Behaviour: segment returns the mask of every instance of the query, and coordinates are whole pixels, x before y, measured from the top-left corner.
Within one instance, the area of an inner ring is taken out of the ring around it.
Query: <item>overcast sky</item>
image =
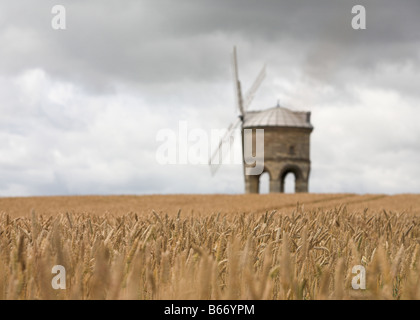
[[[263,64],[267,64],[267,76],[250,109],[258,110],[276,106],[278,98],[283,106],[296,110],[312,111],[311,164],[310,192],[398,193],[420,193],[420,2],[379,0],[361,1],[265,1],[129,0],[123,1],[97,0],[29,1],[0,1],[0,196],[92,194],[211,193],[242,193],[244,189],[241,165],[224,166],[214,178],[206,165],[160,165],[156,159],[156,150],[163,143],[156,141],[157,132],[166,128],[177,130],[179,121],[186,121],[190,129],[223,129],[236,118],[231,75],[230,56],[234,43],[238,48],[240,76],[245,90],[250,86]],[[358,4],[366,5],[367,30],[353,30],[351,8]],[[56,3],[66,7],[66,30],[53,30],[51,9]]]

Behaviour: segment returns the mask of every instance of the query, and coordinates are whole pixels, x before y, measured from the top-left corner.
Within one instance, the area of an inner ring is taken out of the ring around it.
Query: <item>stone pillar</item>
[[[249,175],[245,177],[245,193],[249,194],[250,193],[259,193],[259,176]]]
[[[269,191],[271,193],[279,193],[281,191],[280,188],[280,179],[276,179],[274,180],[270,180]]]
[[[308,191],[308,180],[300,179],[296,179],[295,186],[295,192],[298,193],[307,193]]]

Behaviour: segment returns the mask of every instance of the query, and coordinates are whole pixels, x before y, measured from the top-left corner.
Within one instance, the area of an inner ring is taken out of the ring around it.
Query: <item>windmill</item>
[[[218,147],[212,154],[209,160],[209,163],[212,175],[213,177],[220,167],[223,159],[222,148],[225,143],[229,142],[234,131],[240,124],[241,128],[241,136],[243,133],[243,125],[247,110],[253,100],[258,89],[266,76],[266,66],[264,65],[253,84],[247,92],[244,99],[242,92],[241,83],[239,79],[236,48],[234,46],[232,56],[232,66],[234,85],[234,92],[236,108],[238,109],[239,113],[238,119],[229,125],[224,136],[220,140]],[[243,135],[242,137],[242,157],[243,155]]]

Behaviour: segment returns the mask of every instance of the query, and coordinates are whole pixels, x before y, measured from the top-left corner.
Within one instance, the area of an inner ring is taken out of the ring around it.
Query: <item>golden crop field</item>
[[[0,299],[420,299],[420,195],[291,194],[264,195],[178,195],[156,196],[85,196],[63,197],[0,198]],[[352,289],[353,267],[359,265],[366,268],[366,290]],[[52,267],[59,264],[65,268],[66,289],[52,289]]]

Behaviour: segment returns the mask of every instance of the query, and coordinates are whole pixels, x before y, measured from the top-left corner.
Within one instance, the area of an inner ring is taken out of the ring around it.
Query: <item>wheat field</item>
[[[414,195],[291,194],[267,195],[185,195],[151,196],[89,196],[21,198],[0,198],[0,299],[300,299],[420,299],[420,195]],[[360,264],[366,268],[366,290],[352,289],[352,267]],[[51,269],[55,265],[62,265],[66,271],[66,289],[53,289],[51,283],[54,276]]]

